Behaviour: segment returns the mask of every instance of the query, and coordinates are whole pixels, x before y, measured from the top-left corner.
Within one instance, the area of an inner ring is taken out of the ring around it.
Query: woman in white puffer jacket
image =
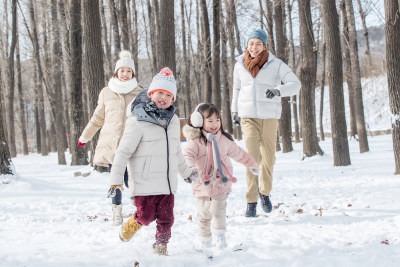
[[[242,129],[248,152],[255,158],[261,168],[260,179],[249,171],[248,169],[246,173],[247,183],[247,189],[246,198],[247,204],[246,217],[255,217],[258,198],[260,196],[262,203],[263,210],[266,212],[271,212],[272,206],[269,196],[272,186],[272,178],[273,168],[275,161],[275,153],[279,121],[281,114],[281,97],[286,97],[298,94],[301,86],[300,82],[289,66],[266,50],[267,41],[267,34],[262,30],[255,30],[248,36],[248,45],[245,54],[238,57],[234,69],[233,95],[231,109],[232,117],[235,122],[241,118]]]

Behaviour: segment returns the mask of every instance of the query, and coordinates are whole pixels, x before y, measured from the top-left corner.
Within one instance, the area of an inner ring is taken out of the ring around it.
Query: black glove
[[[265,93],[266,97],[266,98],[271,99],[275,97],[276,96],[280,96],[280,93],[278,89],[266,89]]]
[[[235,125],[240,126],[240,118],[237,112],[233,112],[232,115],[232,119]]]

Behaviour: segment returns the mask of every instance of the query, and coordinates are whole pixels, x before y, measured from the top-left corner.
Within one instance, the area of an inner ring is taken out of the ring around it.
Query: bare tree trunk
[[[206,0],[200,0],[201,14],[201,21],[203,52],[204,63],[203,74],[203,88],[204,92],[203,101],[207,103],[212,103],[212,81],[211,72],[212,68],[211,63],[211,43],[210,30],[208,13]]]
[[[127,5],[126,0],[119,0],[119,9],[121,30],[122,42],[123,49],[128,50],[130,49],[129,42],[129,38],[130,32],[128,32],[128,28],[127,9]]]
[[[267,28],[268,38],[267,45],[267,49],[274,54],[275,54],[275,46],[274,35],[273,26],[274,28],[273,21],[274,16],[273,13],[273,4],[271,0],[266,0],[267,12]]]
[[[367,57],[368,61],[368,65],[369,67],[372,63],[371,54],[370,52],[369,37],[368,29],[366,25],[366,14],[363,10],[362,5],[360,0],[357,0],[360,15],[363,29],[363,33],[365,42],[366,49],[365,53]],[[369,68],[365,68],[367,69],[367,71],[368,73],[370,69]]]
[[[17,38],[16,51],[16,66],[17,84],[18,94],[19,114],[19,118],[21,125],[21,131],[23,146],[23,152],[24,156],[29,154],[27,136],[27,132],[25,115],[25,111],[24,96],[22,86],[22,70],[20,58],[19,39],[20,38]]]
[[[360,153],[368,152],[369,148],[365,124],[364,111],[362,95],[362,91],[360,69],[358,54],[358,48],[354,16],[353,5],[351,0],[345,0],[346,8],[346,13],[348,21],[349,31],[350,48],[351,58],[352,79],[352,83],[354,90],[354,99],[356,114],[357,127],[357,131],[359,139],[359,143]]]
[[[230,94],[229,73],[229,70],[227,54],[227,34],[225,29],[225,25],[222,8],[221,7],[219,17],[220,15],[220,21],[221,43],[221,54],[222,72],[221,81],[223,89],[223,96],[222,107],[223,121],[224,125],[223,126],[225,130],[232,134],[233,132],[233,125],[231,117],[230,102],[231,97]]]
[[[400,68],[399,70],[400,62],[400,45],[399,47],[400,39],[400,21],[398,15],[400,11],[400,3],[396,0],[385,0],[385,14],[386,22],[385,26],[386,48],[386,52],[387,72],[390,107],[392,118],[392,132],[393,148],[395,163],[395,174],[400,174],[400,122],[399,118],[400,110]]]
[[[17,40],[17,10],[16,12],[17,4],[17,0],[12,0],[11,8],[12,10],[11,43],[9,48],[9,52],[7,62],[7,74],[8,88],[6,96],[7,101],[6,102],[6,109],[8,137],[8,144],[11,157],[16,157],[15,133],[14,112],[14,92],[15,82],[14,61],[14,57]]]
[[[42,83],[43,75],[40,64],[39,46],[37,30],[35,19],[35,13],[34,9],[33,0],[30,0],[29,4],[31,25],[32,31],[31,40],[33,45],[34,51],[34,55],[36,70],[36,79],[35,84],[38,103],[38,109],[40,129],[41,143],[41,153],[44,157],[48,155],[48,150],[46,138],[46,124],[44,108],[44,101]]]
[[[83,131],[82,118],[83,118],[82,103],[82,36],[81,19],[81,4],[79,0],[71,0],[70,9],[70,42],[71,62],[70,69],[72,84],[71,82],[72,87],[70,91],[71,95],[70,97],[71,105],[70,110],[72,114],[71,119],[72,156],[71,165],[88,165],[87,154],[84,148],[77,145],[80,133]]]
[[[285,153],[293,151],[293,148],[291,140],[292,136],[291,123],[291,113],[289,101],[291,97],[282,97],[281,100],[282,109],[282,113],[281,117],[279,121],[279,131],[282,138],[282,152]],[[277,47],[276,54],[277,57],[286,63],[288,62],[285,51],[285,48],[287,44],[283,29],[285,25],[282,14],[284,10],[281,4],[281,0],[275,0],[274,9],[274,14],[275,28]]]
[[[303,144],[303,153],[307,158],[318,154],[322,155],[324,153],[319,146],[316,129],[315,102],[315,96],[316,64],[316,50],[314,50],[315,44],[312,26],[310,0],[298,0],[299,7],[300,29],[300,41],[303,58],[300,74],[300,78],[302,90],[300,96],[302,105],[303,105],[301,114],[302,120]]]
[[[213,0],[213,38],[212,61],[212,103],[217,106],[218,109],[221,110],[221,96],[220,61],[220,14],[221,5],[220,0]]]
[[[3,112],[0,112],[0,174],[13,174],[11,166],[11,158],[8,145],[7,139],[5,135],[5,130],[3,127]],[[0,92],[3,91],[2,84],[0,78]],[[3,104],[1,98],[0,99],[0,109],[2,109]]]
[[[113,72],[113,65],[114,65],[112,60],[110,43],[109,43],[108,39],[107,20],[106,20],[104,4],[103,0],[102,0],[100,4],[101,17],[102,27],[101,26],[102,32],[103,41],[105,52],[105,58],[104,62],[105,64],[104,68],[105,72],[105,83],[108,78]]]
[[[325,62],[326,56],[326,43],[324,39],[324,36],[322,36],[323,39],[322,44],[322,48],[320,53],[321,59],[322,70],[321,74],[320,87],[320,104],[319,117],[319,121],[320,137],[321,141],[324,141],[325,139],[324,131],[323,126],[323,120],[324,100],[324,94],[325,84],[326,66]]]
[[[53,72],[52,74],[53,80],[52,78],[53,83],[51,93],[51,98],[54,99],[54,103],[52,106],[52,110],[54,115],[54,119],[56,136],[56,144],[58,155],[58,164],[66,165],[65,152],[65,127],[63,121],[63,115],[64,111],[63,102],[63,97],[62,90],[60,90],[62,86],[62,79],[61,75],[62,63],[61,61],[62,57],[62,49],[60,41],[59,27],[58,25],[59,23],[57,11],[57,5],[56,0],[51,0],[51,12],[52,30],[53,34],[52,39],[53,40],[52,45],[52,67]]]
[[[72,83],[71,75],[69,66],[71,65],[70,39],[69,36],[70,32],[67,26],[70,23],[67,19],[64,3],[65,2],[61,0],[57,2],[58,13],[60,20],[61,30],[61,34],[63,42],[62,47],[63,70],[63,74],[65,82],[65,89],[64,93],[63,98],[64,103],[69,103],[66,105],[64,105],[65,110],[64,117],[65,122],[68,146],[70,154],[72,154],[75,144],[73,144],[71,132],[71,124],[70,101],[70,91],[72,87],[71,83]]]
[[[262,29],[263,31],[264,25],[263,19],[264,13],[263,6],[262,4],[262,0],[259,0],[259,4],[260,20],[260,29]]]
[[[296,65],[295,52],[293,36],[292,15],[292,11],[293,3],[294,2],[290,3],[290,0],[287,0],[288,25],[289,29],[289,66],[293,69],[291,70],[295,71]],[[292,96],[291,98],[293,114],[294,126],[295,143],[300,143],[299,124],[297,110],[297,96]]]
[[[118,19],[116,6],[114,0],[107,0],[109,1],[109,5],[112,29],[113,35],[114,54],[113,58],[115,63],[117,61],[119,57],[119,53],[121,50],[121,44],[119,30]]]
[[[84,40],[86,48],[86,52],[85,54],[87,65],[87,74],[86,78],[88,90],[89,109],[89,113],[92,114],[96,108],[100,91],[103,87],[103,62],[101,40],[101,23],[98,2],[96,1],[90,2],[86,0],[83,4],[83,14],[84,36]],[[92,138],[91,147],[91,163],[93,163],[94,154],[98,139],[98,133]]]
[[[356,116],[354,98],[354,90],[352,82],[352,77],[351,62],[350,55],[349,34],[348,21],[347,19],[345,2],[342,0],[341,4],[340,4],[342,12],[343,26],[343,36],[345,64],[345,76],[348,88],[349,101],[350,115],[350,128],[351,134],[350,132],[351,138],[356,139],[357,131]]]
[[[241,45],[239,30],[237,18],[236,11],[236,7],[237,3],[236,0],[232,0],[232,2],[230,6],[231,7],[232,21],[235,29],[236,39],[236,49],[237,49],[239,54],[243,54],[243,51]]]
[[[147,3],[148,10],[148,14],[150,33],[151,39],[150,44],[151,42],[152,60],[152,65],[153,73],[151,74],[155,75],[156,73],[160,68],[158,62],[158,58],[159,40],[159,36],[157,30],[157,15],[156,6],[152,6],[150,0],[148,0]]]
[[[139,61],[138,57],[139,51],[139,43],[138,36],[139,38],[138,27],[138,20],[137,9],[136,0],[132,0],[133,17],[133,21],[134,25],[133,28],[132,45],[131,52],[132,52],[135,65],[135,69],[136,71],[135,76],[138,80],[139,74],[139,64],[138,66]]]
[[[181,15],[182,39],[183,59],[183,64],[184,68],[183,79],[184,80],[183,85],[184,83],[183,88],[185,97],[184,102],[185,100],[185,117],[189,116],[191,114],[192,106],[190,95],[191,95],[190,80],[190,62],[187,55],[186,35],[185,16],[185,2],[186,1],[182,0],[180,1]]]
[[[340,43],[339,20],[335,1],[323,1],[322,4],[324,28],[325,42],[327,46],[327,59],[328,63],[327,67],[329,86],[330,108],[331,119],[332,139],[334,162],[334,166],[347,166],[351,164],[347,136],[344,102],[343,85],[342,59]]]

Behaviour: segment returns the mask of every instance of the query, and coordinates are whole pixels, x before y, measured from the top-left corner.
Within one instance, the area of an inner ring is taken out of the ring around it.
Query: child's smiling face
[[[158,107],[156,108],[166,109],[170,107],[173,103],[173,95],[167,92],[160,90],[156,90],[151,93],[149,97],[155,104]]]
[[[203,128],[206,132],[210,133],[215,134],[220,130],[221,125],[221,121],[219,117],[214,113],[210,117],[206,118],[204,118],[203,124]]]
[[[118,69],[117,74],[118,79],[122,82],[128,81],[129,80],[133,78],[133,72],[131,68],[127,67],[122,67]]]

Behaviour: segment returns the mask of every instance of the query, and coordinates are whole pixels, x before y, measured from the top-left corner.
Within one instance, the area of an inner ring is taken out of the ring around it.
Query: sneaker
[[[244,216],[249,217],[256,217],[257,213],[256,212],[257,202],[253,203],[248,203],[247,206],[246,215]]]
[[[264,195],[259,192],[259,194],[264,212],[269,213],[272,211],[272,204],[270,200],[270,196],[268,195],[269,196]]]
[[[153,254],[163,255],[168,256],[167,245],[168,244],[158,244],[154,243],[153,246]]]
[[[216,247],[220,249],[226,248],[227,246],[225,235],[225,233],[221,233],[216,235]]]

